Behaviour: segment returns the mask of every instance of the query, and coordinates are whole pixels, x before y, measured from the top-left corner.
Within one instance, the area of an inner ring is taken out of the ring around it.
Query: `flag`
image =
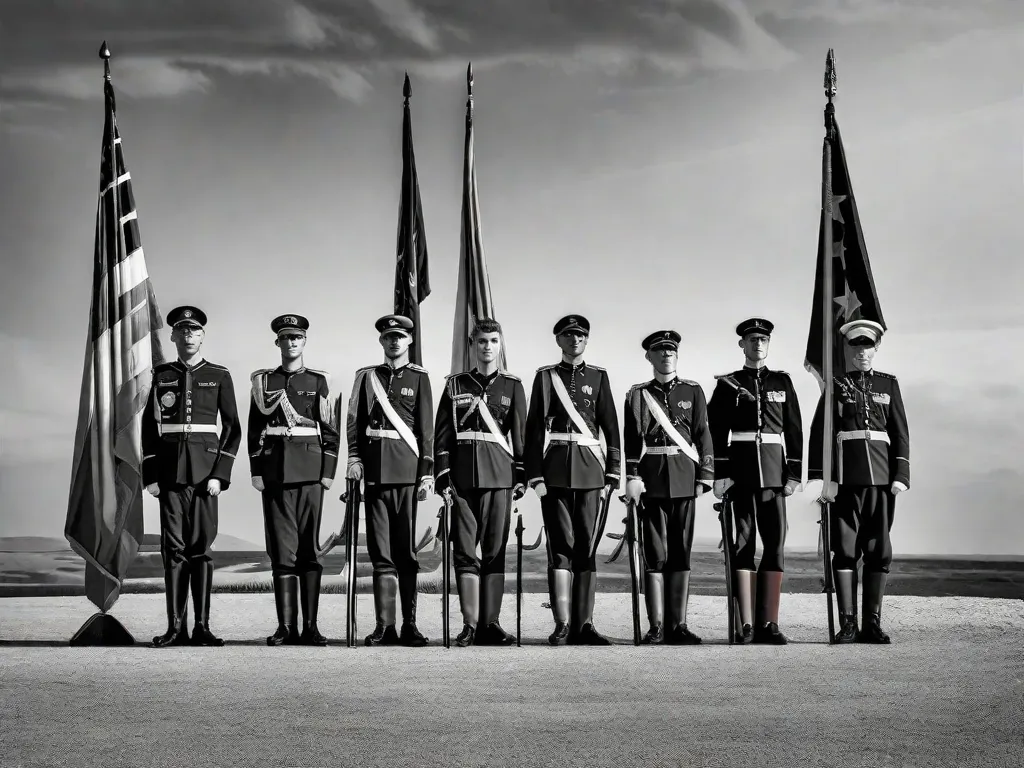
[[[85,595],[105,613],[117,601],[127,569],[137,553],[143,533],[143,500],[141,436],[141,415],[149,395],[154,364],[163,361],[158,332],[163,325],[145,264],[130,176],[125,165],[108,63],[104,85],[105,111],[95,242],[92,296],[65,532],[71,546],[85,561]]]
[[[468,71],[468,95],[466,120],[461,227],[460,263],[454,321],[451,368],[452,375],[474,368],[475,359],[472,353],[471,335],[476,324],[482,318],[495,318],[488,274],[482,243],[475,163],[473,116],[472,68],[470,64]],[[506,371],[506,358],[503,338],[498,363],[499,370]]]
[[[427,247],[422,208],[415,162],[409,101],[411,94],[410,80],[406,73],[404,87],[403,152],[403,167],[399,219],[394,299],[394,313],[409,317],[414,322],[413,341],[410,350],[410,361],[422,366],[419,305],[430,293]]]
[[[885,326],[871,271],[867,250],[849,175],[845,153],[838,124],[835,120],[833,104],[829,104],[830,129],[824,140],[823,155],[823,202],[819,229],[818,254],[811,318],[804,365],[823,388],[826,375],[825,356],[825,334],[831,333],[833,358],[827,372],[843,374],[851,365],[838,329],[844,324],[855,319],[873,320]],[[830,304],[832,316],[826,317],[824,312],[826,271],[826,259],[830,259],[831,273]],[[825,246],[829,228],[831,232],[830,242]]]

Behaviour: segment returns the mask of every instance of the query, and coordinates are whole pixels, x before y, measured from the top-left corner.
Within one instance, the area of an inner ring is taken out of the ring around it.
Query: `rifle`
[[[817,501],[821,510],[819,522],[819,532],[822,554],[823,576],[823,589],[827,597],[828,624],[829,644],[835,644],[835,623],[833,599],[834,585],[830,554],[830,502],[820,497]],[[823,494],[828,484],[826,480],[823,485]]]
[[[438,536],[442,545],[442,623],[443,647],[450,648],[449,594],[451,585],[450,578],[450,513],[452,502],[450,489],[446,489],[442,494],[444,502],[438,513]]]
[[[523,540],[524,527],[521,514],[516,506],[513,513],[517,515],[517,522],[515,531],[517,542],[517,569],[516,592],[516,605],[517,647],[521,647],[522,589],[523,550],[536,550],[542,543],[544,530],[543,525],[536,541],[533,545],[524,545]]]
[[[722,541],[726,578],[727,615],[728,631],[728,644],[733,646],[737,629],[736,618],[736,599],[733,581],[732,552],[734,545],[734,539],[732,527],[732,512],[730,496],[727,490],[723,495],[721,502],[713,505],[713,509],[719,512],[722,532]]]
[[[346,639],[347,647],[355,647],[357,642],[356,638],[357,630],[357,599],[356,578],[359,522],[359,509],[361,498],[358,480],[348,480],[346,492],[342,495],[341,499],[346,502],[345,522],[343,527],[346,543],[346,560],[347,568],[346,591]]]
[[[638,533],[637,504],[623,496],[621,499],[626,503],[627,515],[624,521],[625,525],[625,539],[629,554],[632,620],[633,626],[633,639],[634,645],[639,645],[641,641],[640,598],[640,554],[638,550]]]

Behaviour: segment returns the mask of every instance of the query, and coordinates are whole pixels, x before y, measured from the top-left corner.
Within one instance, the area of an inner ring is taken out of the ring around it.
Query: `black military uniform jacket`
[[[265,483],[296,484],[319,482],[323,479],[333,479],[337,468],[340,439],[329,389],[329,378],[326,372],[304,367],[288,373],[280,366],[275,369],[262,369],[251,374],[252,390],[248,423],[248,442],[251,474],[262,478]]]
[[[782,371],[745,367],[727,375],[739,388],[731,387],[724,378],[720,378],[708,404],[708,414],[715,454],[715,480],[731,479],[739,486],[750,488],[780,488],[792,479],[801,483],[803,447],[802,420],[796,393],[789,375]]]
[[[192,367],[178,360],[157,365],[154,370],[153,384],[142,420],[143,481],[146,485],[157,483],[162,486],[195,485],[207,479],[219,479],[223,490],[229,486],[232,467],[241,441],[241,431],[232,379],[227,369],[204,360]],[[218,413],[222,421],[219,437],[217,430]]]
[[[486,376],[475,370],[448,376],[437,410],[434,440],[435,459],[434,466],[435,480],[448,479],[456,490],[510,488],[526,482],[523,453],[527,407],[523,382],[517,377],[500,371]],[[483,407],[489,411],[501,437],[495,435],[481,411]]]
[[[701,386],[695,381],[676,378],[664,384],[656,379],[632,386],[627,395],[624,412],[624,448],[627,479],[639,478],[643,481],[646,495],[655,498],[686,498],[695,496],[697,481],[710,488],[714,478],[714,450],[708,424],[706,400]],[[653,413],[644,392],[648,393],[664,413],[667,421],[681,436],[689,452],[684,452],[659,422]]]
[[[386,363],[357,370],[349,404],[347,421],[348,465],[362,462],[364,483],[383,485],[410,485],[432,475],[434,434],[432,396],[428,372],[420,366],[410,363],[394,369]],[[397,426],[388,417],[373,387],[371,376],[376,379],[400,422]],[[416,446],[415,452],[409,442]]]
[[[842,485],[857,486],[887,486],[898,481],[910,488],[910,461],[908,424],[899,384],[895,376],[877,371],[863,372],[855,371],[834,378],[833,401],[834,406],[833,427],[835,436],[832,479]],[[809,444],[808,480],[822,480],[822,466],[824,414],[824,392],[819,401],[812,423]]]
[[[620,441],[618,419],[607,373],[604,369],[584,362],[576,366],[563,362],[538,369],[533,384],[526,426],[525,447],[525,469],[531,485],[543,480],[547,486],[581,490],[599,488],[609,484],[618,488],[620,477]],[[574,408],[586,425],[587,434],[578,428],[553,389],[552,373],[560,379]],[[599,430],[604,434],[606,453],[596,444]]]

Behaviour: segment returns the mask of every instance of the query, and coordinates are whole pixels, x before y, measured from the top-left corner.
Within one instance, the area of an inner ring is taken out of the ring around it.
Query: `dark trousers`
[[[161,553],[165,569],[174,565],[186,565],[190,562],[211,561],[210,548],[216,538],[218,527],[218,498],[207,494],[205,483],[201,486],[179,485],[160,488],[159,499],[161,530]]]
[[[736,548],[732,563],[736,570],[756,570],[754,565],[757,536],[759,530],[763,549],[759,571],[784,571],[784,548],[787,526],[785,497],[780,489],[752,489],[735,487],[730,489],[730,497],[735,518]]]
[[[322,505],[324,489],[320,482],[295,484],[268,484],[262,494],[267,550],[271,560],[273,573],[277,575],[297,574],[323,570],[316,552],[319,539]]]
[[[830,504],[831,548],[833,555],[833,567],[837,570],[855,570],[859,559],[863,556],[864,572],[888,573],[892,558],[890,535],[894,515],[895,497],[887,486],[846,486],[840,485],[834,504]]]
[[[453,486],[452,533],[454,567],[457,574],[468,573],[482,575],[497,573],[503,574],[505,570],[505,553],[510,530],[510,513],[513,493],[509,488],[456,490]],[[480,548],[480,558],[476,554],[478,544]]]
[[[690,557],[694,533],[695,498],[650,498],[643,494],[638,512],[642,531],[643,550],[647,573],[690,571]]]
[[[419,565],[415,551],[416,501],[416,486],[411,484],[403,485],[367,485],[364,498],[367,529],[367,550],[372,563],[374,574],[397,574],[418,573]]]
[[[541,500],[542,516],[547,533],[548,561],[549,568],[571,570],[575,573],[596,572],[596,551],[604,526],[604,521],[598,520],[600,510],[602,488],[577,490],[549,486],[545,495]]]

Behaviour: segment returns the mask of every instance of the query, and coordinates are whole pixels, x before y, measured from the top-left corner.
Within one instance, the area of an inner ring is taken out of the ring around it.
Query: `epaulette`
[[[154,373],[160,371],[173,368],[173,361],[165,361],[154,366]]]
[[[513,374],[506,372],[500,372],[501,375],[505,377],[514,381],[521,382],[522,380],[517,376]]]
[[[538,374],[544,371],[551,370],[557,368],[558,362],[554,364],[544,365],[539,367],[536,371]]]
[[[884,378],[895,380],[898,378],[893,374],[875,370],[874,375]]]
[[[309,372],[323,377],[329,388],[330,387],[331,381],[331,376],[329,372],[319,369],[315,369],[307,367],[306,370]]]
[[[229,370],[225,366],[207,361],[206,361],[208,366],[215,369],[226,371]]]
[[[271,373],[276,369],[268,368],[264,368],[254,371],[250,376],[250,381],[255,380],[258,376]]]
[[[417,371],[423,373],[428,373],[426,369],[416,364],[412,363],[407,363],[406,367],[412,370]]]
[[[591,364],[592,363],[586,363],[586,368],[591,368],[598,371],[605,371],[607,370],[603,367]]]
[[[693,380],[681,378],[677,379],[681,383],[689,385],[695,387],[700,387],[699,383]]]
[[[379,365],[371,365],[369,366],[365,366],[360,368],[355,371],[357,375],[368,371],[375,370]]]

